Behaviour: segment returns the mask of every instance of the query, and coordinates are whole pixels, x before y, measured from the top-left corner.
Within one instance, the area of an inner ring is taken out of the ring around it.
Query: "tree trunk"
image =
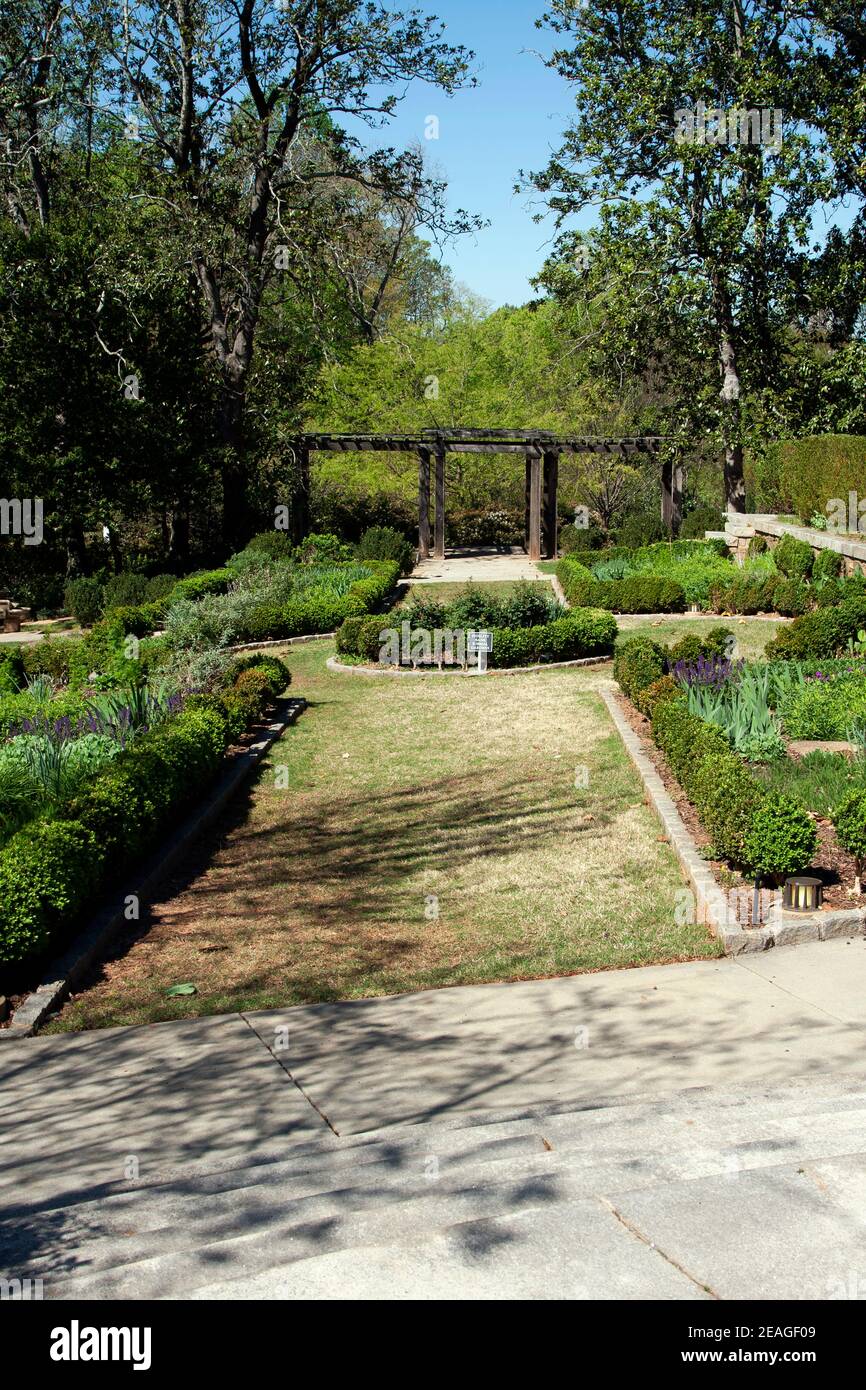
[[[182,506],[175,506],[172,510],[169,522],[169,534],[167,554],[167,561],[170,572],[184,573],[189,566],[189,535],[190,529],[188,512]]]
[[[222,403],[220,413],[220,431],[223,445],[221,470],[222,484],[222,539],[228,552],[244,548],[250,537],[251,525],[244,454],[245,446],[243,425],[245,398],[243,385],[238,381],[227,381],[224,377]]]
[[[86,572],[86,549],[85,545],[83,527],[80,521],[74,520],[67,523],[65,538],[66,554],[66,579],[78,578]]]
[[[724,463],[724,479],[726,507],[728,511],[744,513],[746,509],[745,488],[743,465],[743,448],[741,440],[741,385],[737,362],[733,318],[729,296],[720,278],[714,283],[714,296],[719,338],[719,361],[722,384],[720,392],[723,413]]]
[[[661,486],[661,520],[668,534],[676,536],[679,532],[682,521],[684,482],[684,466],[672,454],[662,461]]]

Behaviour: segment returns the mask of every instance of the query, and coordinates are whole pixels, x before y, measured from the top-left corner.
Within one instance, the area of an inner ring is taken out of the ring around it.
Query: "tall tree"
[[[676,340],[690,339],[705,364],[716,364],[715,409],[705,417],[723,449],[725,498],[729,510],[745,510],[743,452],[752,408],[762,392],[779,381],[798,252],[808,241],[810,211],[830,187],[825,164],[806,130],[778,124],[793,108],[806,57],[787,9],[760,0],[608,0],[588,8],[578,0],[557,0],[540,22],[562,37],[548,64],[575,85],[576,114],[549,165],[533,179],[563,223],[582,209],[601,204],[597,252],[611,282],[631,283],[635,294],[615,293],[622,333],[632,328],[667,321]],[[645,339],[641,345],[649,363],[655,345]]]
[[[337,124],[349,118],[374,126],[387,123],[409,82],[421,79],[448,95],[469,79],[469,53],[445,43],[439,21],[366,0],[188,0],[108,0],[116,36],[112,58],[115,96],[140,147],[142,159],[170,174],[170,188],[160,196],[173,230],[177,253],[192,266],[200,292],[222,390],[220,425],[223,447],[224,525],[228,539],[244,539],[249,468],[246,452],[245,409],[259,323],[269,287],[280,272],[290,277],[296,294],[316,295],[321,287],[320,246],[338,233],[347,183],[374,192],[379,199],[450,231],[435,184],[426,176],[418,151],[365,153],[359,140]]]

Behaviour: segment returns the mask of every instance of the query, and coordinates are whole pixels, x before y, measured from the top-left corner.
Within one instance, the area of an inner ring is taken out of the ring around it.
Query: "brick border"
[[[684,874],[695,894],[698,920],[704,922],[721,942],[727,955],[761,951],[771,947],[866,934],[866,909],[845,909],[807,914],[779,911],[771,915],[765,926],[746,930],[731,920],[726,897],[687,829],[651,760],[644,751],[640,739],[622,715],[612,689],[602,689],[600,693],[629,755],[643,783],[649,801],[667,834]]]
[[[232,759],[205,803],[196,809],[130,879],[124,887],[119,906],[116,895],[76,938],[65,953],[50,965],[38,986],[17,1008],[8,1027],[0,1030],[0,1044],[33,1035],[41,1023],[63,1000],[84,972],[110,945],[112,940],[127,923],[124,911],[126,897],[133,894],[144,900],[155,891],[166,876],[190,851],[199,835],[210,827],[273,745],[297,719],[307,705],[304,699],[278,701],[278,714],[259,740]]]

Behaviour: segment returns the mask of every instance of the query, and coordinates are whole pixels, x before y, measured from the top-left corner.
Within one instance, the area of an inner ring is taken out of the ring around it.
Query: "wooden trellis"
[[[446,502],[445,483],[445,463],[448,452],[522,454],[525,459],[525,540],[529,559],[555,558],[557,547],[557,499],[559,460],[561,453],[656,453],[665,440],[661,436],[605,437],[556,435],[545,431],[459,429],[455,430],[429,430],[413,436],[367,434],[308,434],[297,440],[302,477],[309,477],[309,457],[313,451],[344,452],[384,451],[413,453],[418,459],[419,550],[422,557],[431,555],[431,477],[433,484],[433,556],[444,559]]]

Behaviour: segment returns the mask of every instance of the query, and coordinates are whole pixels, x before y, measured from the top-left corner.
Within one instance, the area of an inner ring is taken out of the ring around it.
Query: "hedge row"
[[[493,648],[488,660],[489,667],[500,669],[571,660],[612,651],[617,631],[615,619],[608,613],[589,609],[577,609],[549,623],[526,628],[492,628]],[[382,633],[389,630],[387,617],[348,618],[338,632],[336,643],[338,653],[377,663],[383,646]],[[399,612],[391,615],[391,621],[398,627]]]
[[[182,811],[217,774],[226,748],[291,680],[285,665],[268,656],[233,668],[233,683],[217,694],[192,697],[178,715],[135,741],[94,778],[87,791],[69,803],[57,819],[35,820],[13,835],[0,852],[0,965],[8,966],[41,954],[62,940],[99,892],[121,871],[138,861]]]
[[[866,627],[866,595],[845,600],[836,606],[823,607],[797,618],[780,632],[766,647],[766,657],[771,658],[791,659],[828,658],[843,654],[847,651],[849,641],[856,639],[858,631]]]
[[[289,603],[263,602],[250,611],[241,640],[251,642],[273,640],[333,631],[349,616],[368,613],[382,602],[394,588],[400,575],[400,564],[395,561],[364,560],[373,573],[370,577],[356,581],[343,596],[319,595],[310,590]],[[206,594],[223,591],[234,576],[230,569],[182,580],[165,601],[134,607],[126,606],[113,609],[105,617],[122,623],[125,632],[140,638],[150,635],[160,626],[168,609],[177,598],[200,598]],[[186,591],[179,592],[184,586],[190,586]]]
[[[698,552],[705,552],[708,547],[715,549],[721,558],[729,558],[729,551],[726,542],[721,539],[709,540],[702,538],[668,541],[662,541],[639,547],[620,545],[600,549],[596,548],[574,549],[567,556],[567,560],[590,566],[601,561],[624,560],[637,563],[661,554],[669,557],[684,558]]]
[[[665,648],[643,636],[623,643],[616,654],[615,673],[624,692],[651,718],[652,736],[696,810],[719,856],[755,874],[779,876],[795,873],[807,867],[818,845],[817,829],[806,811],[793,800],[769,791],[740,756],[731,749],[725,731],[689,712],[687,701],[674,681],[662,676],[669,655]]]
[[[651,575],[637,575],[619,580],[598,580],[587,568],[572,557],[559,560],[556,573],[564,593],[570,604],[576,608],[586,607],[621,613],[684,612],[686,607],[686,596],[682,585],[673,580]]]
[[[827,504],[833,499],[842,500],[846,505],[850,490],[861,494],[866,465],[866,438],[854,435],[823,435],[778,442],[769,447],[764,455],[749,462],[750,486],[756,511],[794,513],[808,523],[814,514],[827,515]]]

